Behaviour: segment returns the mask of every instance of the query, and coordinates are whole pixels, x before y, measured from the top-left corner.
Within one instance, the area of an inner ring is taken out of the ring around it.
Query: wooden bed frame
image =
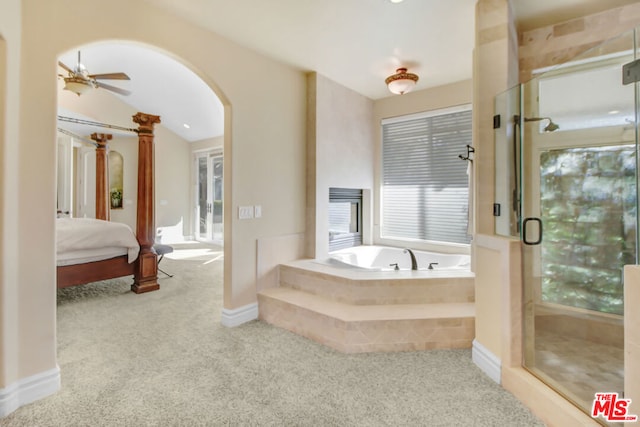
[[[138,137],[138,181],[136,235],[141,250],[135,262],[129,264],[126,255],[101,261],[57,267],[57,287],[61,288],[130,275],[134,275],[134,282],[131,286],[131,290],[136,293],[143,293],[159,289],[157,277],[157,255],[153,250],[155,229],[154,194],[154,138],[153,129],[155,124],[160,122],[160,116],[138,113],[133,116],[133,121],[139,125],[137,131]],[[96,218],[110,220],[107,151],[107,144],[112,135],[93,133],[90,138],[97,142],[96,155]]]

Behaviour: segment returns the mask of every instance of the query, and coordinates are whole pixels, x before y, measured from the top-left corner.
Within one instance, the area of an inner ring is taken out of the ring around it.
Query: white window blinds
[[[381,233],[383,238],[412,239],[441,242],[468,244],[470,240],[468,233],[468,162],[461,160],[458,156],[467,152],[466,145],[471,145],[472,135],[471,110],[466,107],[464,111],[442,112],[400,120],[396,119],[383,122],[383,156],[382,225]]]

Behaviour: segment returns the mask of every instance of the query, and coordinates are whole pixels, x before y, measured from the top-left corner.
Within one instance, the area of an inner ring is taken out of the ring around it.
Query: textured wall
[[[519,52],[520,82],[525,82],[531,79],[532,71],[537,69],[567,62],[579,55],[583,57],[585,52],[615,37],[640,25],[640,2],[596,14],[578,18],[562,23],[548,26],[524,32],[519,35]],[[618,43],[608,43],[607,49],[613,52],[627,49],[628,41],[622,40]],[[608,53],[597,49],[594,54]]]
[[[373,101],[316,73],[311,73],[308,77],[308,98],[307,187],[307,257],[325,257],[328,253],[329,231],[328,233],[329,187],[361,189],[371,191],[373,187],[374,142],[372,133]]]

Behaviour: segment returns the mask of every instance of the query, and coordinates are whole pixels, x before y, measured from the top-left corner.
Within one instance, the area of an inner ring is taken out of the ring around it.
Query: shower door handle
[[[529,217],[524,219],[522,227],[522,239],[524,244],[529,245],[537,245],[542,242],[543,230],[543,225],[541,219],[536,217]],[[527,238],[527,224],[530,222],[538,222],[538,239],[534,241],[529,241]]]

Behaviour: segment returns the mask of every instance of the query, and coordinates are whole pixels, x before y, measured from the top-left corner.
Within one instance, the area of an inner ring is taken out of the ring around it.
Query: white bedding
[[[87,218],[58,218],[56,221],[57,265],[68,265],[77,264],[112,258],[121,255],[127,255],[129,263],[135,262],[139,253],[139,244],[130,227],[125,224]]]

